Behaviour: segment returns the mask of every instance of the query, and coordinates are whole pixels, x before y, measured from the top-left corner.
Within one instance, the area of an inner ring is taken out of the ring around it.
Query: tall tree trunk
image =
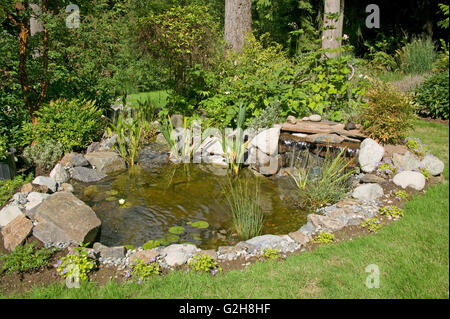
[[[251,12],[251,0],[225,0],[225,40],[229,46],[233,51],[239,51],[243,48],[245,39],[246,33],[251,32],[252,17]]]
[[[324,27],[322,39],[322,49],[327,50],[325,54],[328,57],[335,57],[340,54],[339,49],[342,43],[343,26],[344,10],[344,0],[325,0],[324,11]]]

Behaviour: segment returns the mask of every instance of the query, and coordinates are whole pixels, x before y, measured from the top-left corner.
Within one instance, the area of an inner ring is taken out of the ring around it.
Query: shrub
[[[20,245],[16,246],[12,252],[6,255],[0,256],[0,260],[3,261],[0,271],[2,273],[6,271],[7,273],[11,273],[15,271],[21,273],[37,269],[44,266],[48,265],[50,258],[56,249],[46,248],[35,249],[36,242],[24,245],[24,246]]]
[[[449,119],[449,72],[448,69],[446,71],[442,71],[434,74],[425,81],[415,92],[414,101],[420,105],[418,112],[421,115],[436,118]]]
[[[373,81],[371,88],[367,95],[369,99],[368,105],[361,111],[360,117],[365,132],[371,137],[379,140],[384,143],[395,143],[405,138],[408,131],[412,127],[412,123],[415,117],[414,111],[416,107],[411,98],[405,93],[401,92],[389,83],[383,83],[379,81]]]
[[[375,232],[382,228],[384,224],[379,219],[375,218],[371,218],[366,220],[360,225],[364,228],[369,228],[367,229],[371,232]]]
[[[4,136],[0,135],[0,161],[1,161],[7,158],[8,148],[6,136]]]
[[[404,215],[404,210],[396,206],[390,205],[392,206],[387,206],[380,208],[379,212],[381,215],[390,216],[396,218],[403,217]]]
[[[33,179],[33,175],[31,174],[27,176],[22,175],[18,175],[12,180],[6,179],[8,180],[0,180],[0,207],[2,207],[11,197],[14,193],[15,190],[23,185],[28,183],[32,181]]]
[[[126,280],[131,277],[132,279],[136,280],[138,284],[150,278],[155,275],[159,275],[161,272],[159,263],[156,260],[156,258],[152,258],[147,264],[140,260],[136,259],[136,263],[132,266],[130,268],[127,272],[124,279]]]
[[[332,243],[335,239],[335,238],[334,234],[331,234],[324,231],[321,231],[319,235],[313,240],[314,243],[325,244]]]
[[[405,54],[403,63],[402,64],[402,69],[407,73],[423,73],[428,72],[432,69],[434,61],[436,60],[436,55],[435,45],[432,40],[428,37],[419,37],[414,39],[409,43],[405,45],[404,50]]]
[[[87,280],[88,278],[87,274],[93,270],[97,268],[97,264],[92,258],[88,257],[88,253],[84,247],[75,248],[75,253],[70,253],[60,259],[57,263],[57,273],[65,278],[74,277],[83,281]]]
[[[190,270],[201,272],[211,272],[214,276],[217,272],[222,271],[222,270],[218,263],[211,256],[205,255],[202,255],[198,256],[193,256],[191,260],[189,261],[188,265]]]
[[[49,140],[45,140],[41,142],[41,143],[26,147],[24,150],[23,155],[24,159],[29,163],[35,165],[46,172],[52,169],[56,163],[62,156],[64,152],[63,146],[58,142]]]
[[[68,101],[63,99],[60,99],[43,106],[36,114],[37,124],[28,127],[32,132],[33,139],[39,143],[46,141],[57,141],[62,145],[65,152],[78,151],[84,149],[92,142],[100,137],[104,126],[104,123],[101,117],[102,111],[97,108],[94,101],[85,101],[76,99]]]
[[[348,166],[350,165],[351,161],[345,158],[344,155],[346,150],[344,149],[336,156],[328,152],[319,170],[318,174],[313,174],[312,170],[299,170],[298,176],[289,173],[297,186],[299,202],[302,207],[314,210],[328,203],[332,204],[343,198],[349,189],[349,183],[350,175],[355,171],[349,171]]]
[[[247,180],[243,181],[239,178],[233,181],[230,179],[228,186],[225,189],[226,195],[231,211],[233,224],[239,236],[243,239],[248,239],[257,236],[261,233],[263,222],[263,213],[261,208],[259,205],[260,193],[259,195],[260,187],[258,182],[251,188]]]

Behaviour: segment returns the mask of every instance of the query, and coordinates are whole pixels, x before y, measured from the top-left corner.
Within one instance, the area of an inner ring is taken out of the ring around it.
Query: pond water
[[[239,238],[234,234],[230,211],[223,188],[228,182],[228,177],[215,175],[209,170],[216,169],[223,173],[223,169],[197,164],[183,164],[181,165],[168,165],[154,169],[143,168],[138,166],[125,172],[111,175],[97,183],[86,184],[73,182],[77,196],[91,206],[102,222],[102,226],[99,241],[107,246],[128,245],[140,246],[150,240],[160,240],[163,244],[191,242],[204,249],[209,249],[238,242]],[[264,213],[264,225],[261,234],[286,234],[299,229],[306,221],[306,213],[296,207],[294,197],[295,187],[288,177],[265,178],[257,177],[247,169],[243,169],[240,175],[251,183],[260,182],[260,205]],[[204,221],[208,223],[206,228],[194,227],[196,221]],[[125,199],[125,204],[120,206],[119,199]]]

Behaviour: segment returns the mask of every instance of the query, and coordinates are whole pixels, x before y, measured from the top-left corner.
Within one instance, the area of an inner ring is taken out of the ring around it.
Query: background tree
[[[240,51],[243,47],[246,34],[252,30],[252,21],[251,0],[225,0],[225,41],[233,51]]]
[[[343,30],[344,10],[344,0],[324,0],[324,19],[323,28],[322,45],[322,49],[327,50],[325,54],[329,57],[334,57],[339,55],[339,48],[341,47]]]

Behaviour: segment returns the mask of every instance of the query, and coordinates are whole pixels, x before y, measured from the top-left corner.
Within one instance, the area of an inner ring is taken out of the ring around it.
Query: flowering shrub
[[[218,264],[211,256],[205,255],[201,255],[199,256],[195,256],[189,261],[188,265],[190,270],[205,272],[211,272],[212,275],[214,275],[218,272],[222,271],[221,267]]]
[[[367,227],[370,232],[375,232],[382,228],[384,224],[379,219],[375,218],[371,218],[366,220],[360,225],[364,228],[366,228]]]
[[[403,217],[404,215],[404,210],[396,206],[386,206],[379,209],[381,210],[379,211],[381,215],[390,216],[396,218]]]
[[[87,280],[88,278],[87,274],[98,267],[94,259],[88,257],[88,252],[82,247],[78,247],[80,248],[76,248],[74,253],[70,253],[60,259],[57,263],[57,273],[65,278],[76,276],[82,281]]]
[[[136,259],[135,265],[131,266],[129,270],[126,273],[124,279],[126,280],[130,278],[137,280],[137,283],[140,284],[154,275],[158,275],[161,273],[160,266],[155,257],[147,263],[145,263],[141,260]]]
[[[327,244],[333,242],[335,238],[336,237],[332,234],[322,231],[314,240],[315,243],[323,244]]]
[[[386,159],[386,160],[378,162],[375,171],[376,175],[384,178],[388,178],[394,175],[397,171],[397,167],[388,159]]]
[[[0,161],[6,159],[8,150],[7,147],[7,141],[6,136],[1,136],[0,134]]]
[[[415,138],[407,137],[406,138],[404,141],[409,150],[410,150],[414,153],[420,156],[425,156],[429,151],[426,145],[422,143],[421,142],[419,138]]]

